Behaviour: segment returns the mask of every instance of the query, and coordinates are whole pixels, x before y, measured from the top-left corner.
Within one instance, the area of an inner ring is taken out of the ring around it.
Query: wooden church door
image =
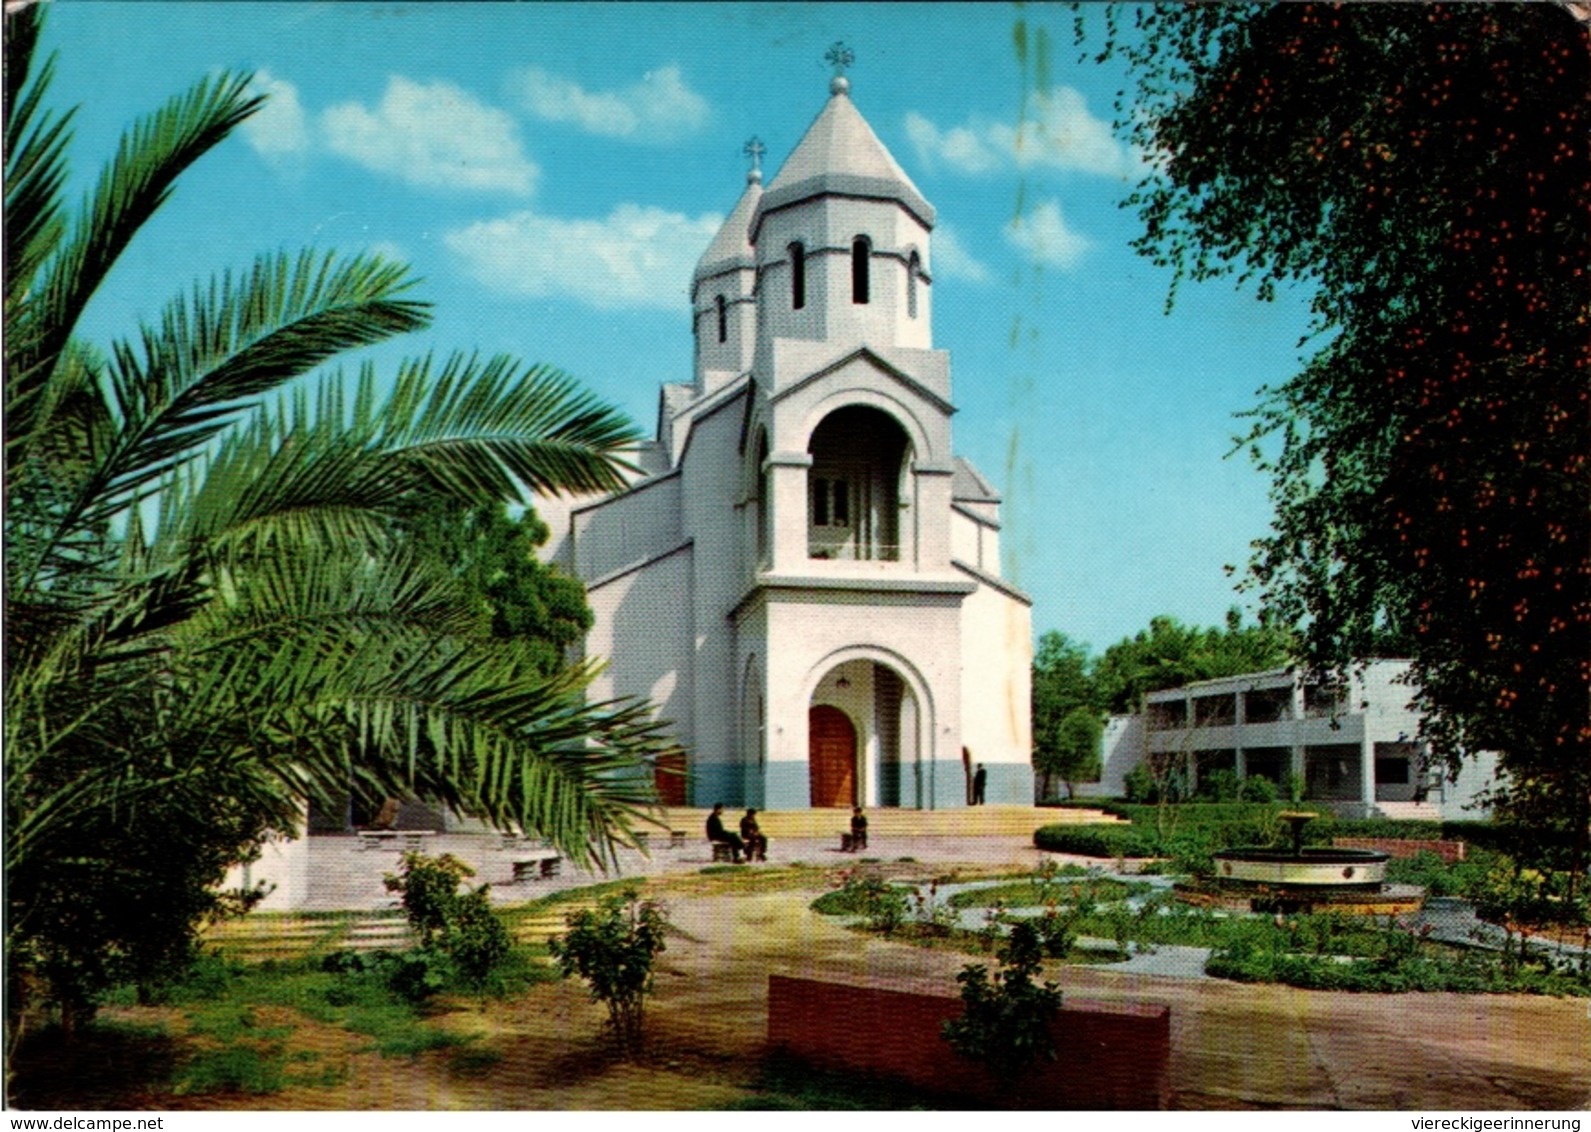
[[[855,730],[845,713],[829,705],[818,705],[810,708],[809,719],[810,804],[814,807],[850,807],[856,805],[856,775],[855,771],[857,743]]]

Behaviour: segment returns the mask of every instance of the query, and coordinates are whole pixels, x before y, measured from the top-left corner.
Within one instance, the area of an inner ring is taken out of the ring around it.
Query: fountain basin
[[[1223,850],[1213,854],[1216,879],[1270,885],[1336,888],[1351,886],[1378,886],[1383,882],[1389,854],[1378,850],[1329,848],[1297,851],[1246,849]]]

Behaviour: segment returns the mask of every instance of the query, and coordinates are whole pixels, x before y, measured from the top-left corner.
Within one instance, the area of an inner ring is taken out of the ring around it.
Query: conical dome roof
[[[772,210],[818,195],[837,194],[895,200],[931,229],[935,221],[935,212],[849,99],[844,82],[836,81],[831,97],[761,198],[753,228]]]
[[[735,268],[755,266],[755,254],[750,235],[751,227],[758,204],[764,195],[759,172],[748,176],[748,184],[741,197],[699,261],[692,280],[697,281]]]

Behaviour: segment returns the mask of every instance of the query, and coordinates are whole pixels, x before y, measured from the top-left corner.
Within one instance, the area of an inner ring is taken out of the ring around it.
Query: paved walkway
[[[472,883],[490,883],[494,903],[513,904],[555,892],[618,878],[693,872],[714,864],[705,838],[690,839],[678,850],[654,844],[648,856],[629,849],[619,851],[618,871],[581,870],[564,860],[556,877],[512,883],[513,859],[527,855],[527,851],[501,848],[501,838],[477,834],[439,834],[426,838],[423,851],[432,855],[451,853],[477,871]],[[819,866],[841,866],[871,860],[896,861],[905,858],[928,864],[1010,866],[1013,870],[1032,869],[1050,855],[1033,848],[1031,836],[873,836],[868,849],[856,854],[839,852],[838,837],[796,837],[776,839],[770,835],[770,865],[804,863]],[[395,897],[384,888],[383,875],[398,871],[400,854],[397,848],[365,849],[356,837],[316,836],[309,841],[309,892],[299,911],[369,911],[396,907]],[[757,864],[739,866],[754,870]]]

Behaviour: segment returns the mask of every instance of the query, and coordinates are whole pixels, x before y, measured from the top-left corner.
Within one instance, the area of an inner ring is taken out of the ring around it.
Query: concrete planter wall
[[[958,998],[855,986],[775,975],[769,978],[769,1043],[817,1067],[896,1079],[957,1104],[994,1108],[1043,1109],[1164,1109],[1169,1095],[1170,1011],[1165,1005],[1108,1003],[1067,998],[1052,1029],[1057,1060],[1040,1064],[1012,1090],[978,1064],[958,1056],[939,1035],[943,1022],[963,1012]]]

